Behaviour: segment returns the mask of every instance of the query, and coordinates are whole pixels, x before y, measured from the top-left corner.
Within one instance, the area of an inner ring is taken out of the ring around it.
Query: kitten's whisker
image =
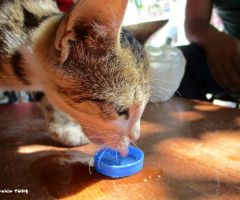
[[[154,89],[162,95],[165,95],[163,96],[168,97],[167,95],[166,95],[162,92],[156,88],[155,87],[151,87]],[[169,97],[168,99],[170,101],[171,101]],[[154,96],[153,95],[153,97],[154,97]]]
[[[89,174],[92,174],[91,169],[91,163],[94,163],[94,156],[93,156],[90,161],[89,164]]]
[[[100,135],[98,134],[104,133],[113,133],[113,131],[111,130],[107,131],[109,130],[106,130],[98,132],[97,133],[91,136],[88,137],[91,138],[107,138],[112,137],[112,134],[110,135]]]
[[[88,123],[75,123],[77,124],[81,126],[81,127],[88,128],[94,128],[92,129],[96,128],[94,129],[104,130],[102,129],[101,128]],[[77,120],[79,119],[74,119]]]
[[[117,163],[119,163],[117,154],[118,152],[119,151],[115,150],[116,155],[116,159]]]
[[[102,158],[103,155],[108,148],[109,150],[109,147],[107,147],[102,153],[100,157],[99,156],[98,166],[100,169],[100,162]]]
[[[148,81],[145,82],[148,83],[150,82],[151,84],[152,85],[154,81],[159,81],[168,83],[176,85],[177,83],[166,80],[162,79],[159,79],[155,78],[157,79],[152,79]]]
[[[182,96],[178,90],[176,92],[179,96],[183,97]]]
[[[167,89],[162,87],[158,87],[152,86],[152,88],[159,92],[159,93],[164,95],[164,94],[161,90],[160,92],[160,89],[167,91],[169,94],[173,95],[173,92],[172,92]],[[165,96],[166,96],[167,95],[165,95]],[[169,100],[170,100],[170,99],[169,98]]]
[[[172,94],[174,93],[169,90],[165,88],[161,87],[161,88],[158,89],[162,89],[170,93],[171,94]]]
[[[151,99],[148,100],[153,103],[158,107],[159,107],[159,104],[153,100]]]
[[[90,124],[84,124],[80,123],[82,124],[78,124],[84,128],[95,129],[99,130],[103,130],[105,129],[95,126],[94,126]]]
[[[156,79],[152,79],[152,81],[159,81],[167,83],[174,85],[177,85],[177,83],[171,82],[166,80]]]

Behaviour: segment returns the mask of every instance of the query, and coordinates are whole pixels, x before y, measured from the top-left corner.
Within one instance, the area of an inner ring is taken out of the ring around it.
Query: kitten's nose
[[[135,103],[132,104],[129,109],[122,112],[118,112],[118,115],[119,117],[117,121],[118,125],[122,128],[123,132],[124,132],[123,135],[128,136],[129,139],[133,142],[137,140],[139,138],[140,134],[140,122],[141,116],[143,112],[145,105],[143,101],[143,104],[140,106],[139,104]]]

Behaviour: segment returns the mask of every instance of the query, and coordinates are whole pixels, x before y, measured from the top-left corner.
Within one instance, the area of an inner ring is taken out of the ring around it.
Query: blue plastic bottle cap
[[[105,148],[101,149],[95,153],[94,160],[94,165],[96,170],[100,173],[104,175],[116,178],[121,177],[129,176],[136,173],[142,169],[143,165],[144,157],[144,153],[140,150],[137,148],[130,146],[129,147],[129,151],[128,156],[124,157],[116,150],[111,149],[109,148]]]

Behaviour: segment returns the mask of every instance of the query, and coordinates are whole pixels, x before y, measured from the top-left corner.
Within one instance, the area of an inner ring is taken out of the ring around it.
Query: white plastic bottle
[[[174,94],[178,88],[183,77],[185,69],[186,61],[182,53],[178,48],[171,46],[167,44],[161,47],[145,46],[149,57],[150,65],[152,69],[152,75],[151,79],[152,83],[152,91],[151,89],[152,94],[150,98],[150,102],[163,102],[169,100]]]

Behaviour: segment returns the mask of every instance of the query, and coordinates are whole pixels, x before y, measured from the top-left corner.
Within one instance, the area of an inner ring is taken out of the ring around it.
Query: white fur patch
[[[86,137],[81,128],[81,126],[72,122],[70,122],[64,125],[60,124],[53,124],[55,123],[50,124],[49,128],[49,132],[50,132],[53,139],[63,144],[70,146],[75,146],[82,145],[86,144],[90,142],[88,138]]]

